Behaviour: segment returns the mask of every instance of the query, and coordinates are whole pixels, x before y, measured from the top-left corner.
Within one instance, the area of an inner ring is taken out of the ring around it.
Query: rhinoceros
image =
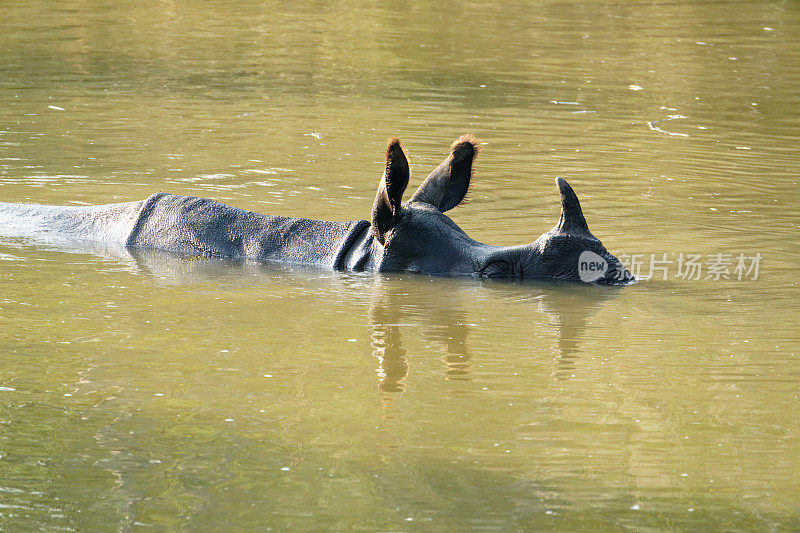
[[[480,150],[480,142],[469,134],[453,142],[449,156],[431,172],[407,202],[401,201],[411,175],[406,151],[397,137],[388,141],[385,170],[379,184],[369,221],[325,221],[263,214],[236,208],[210,199],[159,193],[141,201],[91,206],[56,206],[0,202],[0,233],[37,236],[63,243],[75,242],[120,245],[130,248],[153,249],[205,257],[236,258],[307,265],[337,270],[391,272],[401,271],[437,275],[519,279],[539,279],[607,284],[627,284],[636,280],[589,230],[576,194],[564,179],[555,178],[561,198],[561,215],[557,224],[530,244],[502,247],[480,243],[472,239],[444,213],[460,204],[469,189],[474,161]]]

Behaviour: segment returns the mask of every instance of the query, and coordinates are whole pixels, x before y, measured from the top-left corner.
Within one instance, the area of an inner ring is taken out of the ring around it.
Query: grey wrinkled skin
[[[580,282],[579,257],[587,250],[605,260],[606,272],[592,282],[602,284],[627,284],[636,281],[620,262],[589,232],[577,198],[565,180],[557,179],[562,205],[561,217],[557,225],[530,244],[510,247],[497,247],[474,241],[443,213],[459,204],[467,193],[472,175],[472,164],[479,151],[477,139],[464,135],[453,144],[450,155],[431,173],[408,201],[402,204],[402,196],[409,181],[409,168],[406,154],[399,140],[391,139],[387,148],[386,169],[379,185],[370,220],[334,222],[266,215],[247,211],[207,199],[157,193],[143,201],[84,207],[0,203],[0,235],[18,235],[58,244],[93,242],[136,249],[155,249],[203,257],[241,258],[316,266],[340,270],[394,272],[403,271],[437,275],[519,279],[541,279]]]

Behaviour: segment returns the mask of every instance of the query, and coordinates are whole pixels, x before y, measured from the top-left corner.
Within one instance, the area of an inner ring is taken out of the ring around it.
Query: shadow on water
[[[430,345],[441,346],[445,380],[471,380],[471,359],[468,340],[471,330],[478,326],[471,312],[488,299],[493,313],[509,304],[530,302],[543,317],[557,339],[556,359],[557,363],[556,379],[569,379],[574,373],[574,367],[582,336],[590,319],[606,301],[615,297],[619,289],[615,288],[536,282],[511,282],[479,280],[424,278],[422,290],[409,290],[409,285],[399,286],[399,275],[376,276],[372,282],[369,312],[373,355],[378,361],[379,390],[389,393],[404,391],[409,369],[408,349],[404,346],[402,330],[419,325],[421,339]]]
[[[423,341],[442,346],[446,379],[468,379],[470,372],[470,358],[467,348],[467,340],[469,329],[463,306],[459,302],[460,294],[450,286],[447,291],[429,290],[398,292],[397,276],[375,276],[372,286],[369,310],[373,355],[378,361],[379,389],[383,392],[401,392],[405,390],[405,379],[409,372],[408,351],[404,346],[401,331],[405,327],[423,323],[421,333]]]
[[[553,376],[555,380],[567,380],[573,376],[578,356],[586,329],[589,327],[592,317],[598,313],[605,303],[617,297],[626,287],[615,287],[541,281],[504,284],[486,283],[496,292],[509,299],[518,298],[521,290],[531,291],[528,299],[535,303],[537,311],[544,317],[552,336],[556,338],[555,355],[555,370]]]
[[[570,286],[562,285],[543,292],[539,302],[539,310],[550,318],[553,327],[558,336],[556,380],[568,379],[573,375],[582,337],[591,319],[598,311],[603,303],[616,297],[622,287]]]
[[[46,516],[46,510],[33,509],[29,515],[48,524],[76,523],[86,529],[103,529],[157,513],[159,504],[177,494],[187,502],[175,526],[216,524],[231,518],[298,529],[318,529],[321,519],[342,521],[337,529],[396,529],[407,517],[460,529],[591,529],[599,523],[618,527],[757,528],[770,521],[751,510],[735,508],[725,492],[699,495],[705,508],[676,515],[672,510],[694,508],[696,493],[660,492],[636,484],[636,471],[619,458],[618,435],[644,456],[635,439],[649,439],[615,423],[575,423],[584,418],[552,403],[553,391],[545,389],[535,398],[525,390],[515,396],[526,398],[526,415],[498,414],[492,396],[468,391],[458,382],[489,379],[479,367],[494,355],[493,343],[502,343],[508,367],[495,366],[500,373],[525,364],[526,343],[554,359],[553,379],[568,380],[591,338],[592,322],[623,289],[548,283],[515,283],[396,274],[354,274],[254,262],[182,257],[151,250],[103,252],[101,261],[77,261],[83,271],[110,268],[116,279],[121,265],[141,278],[134,290],[186,297],[187,305],[167,306],[167,313],[187,311],[189,322],[239,338],[263,317],[247,321],[251,293],[290,295],[275,305],[276,310],[302,309],[302,326],[274,325],[277,336],[257,335],[250,348],[288,339],[288,350],[216,355],[217,344],[176,354],[167,362],[160,347],[175,342],[176,335],[160,340],[143,328],[133,344],[73,348],[76,366],[89,367],[68,398],[68,410],[35,403],[12,412],[43,456],[55,456],[64,441],[75,442],[71,460],[47,463],[35,488],[60,497],[78,485],[86,492],[85,472],[92,474],[97,503],[79,516],[74,503],[63,520]],[[435,380],[416,380],[430,364],[431,352],[440,354],[443,377],[467,392],[455,398]],[[292,337],[299,329],[310,329],[325,342],[356,349],[342,357],[317,360],[319,340]],[[210,286],[242,297],[218,322],[205,292]],[[377,412],[371,372],[376,365],[381,402],[403,404],[404,416],[382,417]],[[348,345],[339,324],[328,323],[345,316],[355,338],[360,327],[369,344]],[[338,503],[358,500],[362,514],[342,516]],[[600,442],[590,451],[611,460],[587,459],[583,443],[592,438]],[[510,455],[490,444],[514,434]],[[28,473],[20,461],[9,479],[21,479]],[[617,466],[622,478],[605,477],[600,470]],[[275,366],[286,380],[261,377]],[[73,351],[46,352],[49,361]],[[244,327],[227,332],[224,326],[245,321]],[[12,504],[27,505],[32,498],[24,494]],[[583,395],[583,383],[572,383],[576,396]],[[443,406],[444,413],[429,414],[430,405]],[[70,368],[56,381],[67,382]],[[55,428],[62,440],[51,440]]]
[[[371,354],[377,361],[378,389],[384,393],[405,392],[413,354],[408,350],[431,349],[441,351],[445,380],[472,380],[472,357],[470,353],[470,337],[475,328],[486,327],[485,321],[523,327],[520,338],[528,338],[530,343],[556,342],[554,380],[567,380],[573,375],[583,336],[592,318],[606,302],[616,297],[624,288],[536,281],[516,282],[467,278],[447,278],[405,274],[344,273],[310,267],[236,259],[219,259],[178,255],[163,251],[91,244],[67,250],[52,242],[46,249],[94,254],[135,274],[143,274],[159,285],[176,286],[210,285],[237,289],[249,285],[281,285],[288,294],[320,294],[331,298],[330,304],[364,309],[369,330]]]
[[[369,324],[372,355],[377,361],[378,389],[385,393],[404,392],[410,367],[408,343],[403,341],[404,334],[418,333],[422,341],[441,350],[445,380],[471,380],[470,332],[477,326],[473,312],[481,306],[487,313],[497,314],[510,305],[525,305],[525,320],[532,320],[529,310],[533,308],[543,316],[539,321],[556,339],[554,380],[566,380],[573,376],[582,338],[591,319],[606,302],[616,297],[624,288],[536,281],[514,282],[465,278],[444,278],[406,274],[341,273],[312,267],[242,260],[225,260],[179,256],[158,250],[112,248],[90,252],[127,263],[134,270],[170,285],[187,285],[210,282],[239,284],[257,280],[284,281],[304,291],[319,290],[345,300],[365,303],[368,307],[367,319]]]

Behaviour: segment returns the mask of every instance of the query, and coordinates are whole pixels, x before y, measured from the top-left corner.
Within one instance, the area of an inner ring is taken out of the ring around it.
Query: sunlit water
[[[473,132],[485,142],[468,204],[451,215],[473,238],[494,244],[529,243],[558,220],[557,175],[568,179],[580,197],[591,229],[615,255],[640,268],[641,283],[625,288],[501,283],[407,275],[374,276],[111,250],[41,246],[15,237],[0,238],[0,528],[11,530],[126,530],[137,526],[210,530],[350,530],[677,529],[792,530],[800,527],[800,349],[797,337],[800,66],[800,9],[795,2],[686,2],[384,5],[163,2],[5,2],[0,12],[0,201],[78,204],[140,200],[157,191],[204,196],[265,213],[343,220],[368,218],[387,136],[401,136],[411,154],[413,189],[461,133]]]

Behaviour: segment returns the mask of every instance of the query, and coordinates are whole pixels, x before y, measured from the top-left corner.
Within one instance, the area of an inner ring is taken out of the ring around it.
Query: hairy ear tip
[[[405,149],[400,139],[396,137],[390,137],[387,142],[387,154],[399,152],[404,152],[405,154]]]
[[[473,158],[477,157],[481,150],[480,140],[472,134],[464,134],[455,141],[451,146],[451,151],[454,153],[460,153],[471,154]]]
[[[405,148],[402,144],[399,138],[395,137],[390,137],[387,142],[388,143],[387,150],[387,159],[392,159],[394,156],[402,154],[408,160],[408,154]]]

